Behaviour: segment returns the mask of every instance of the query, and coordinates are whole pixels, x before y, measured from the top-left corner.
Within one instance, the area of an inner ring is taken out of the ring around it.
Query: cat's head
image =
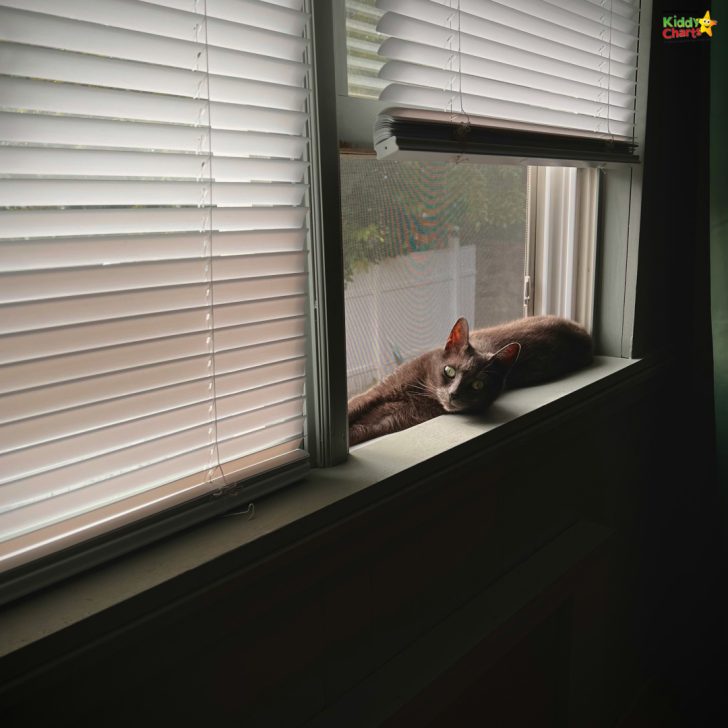
[[[462,412],[483,410],[494,401],[503,388],[506,376],[518,358],[520,351],[520,344],[513,342],[492,353],[480,353],[471,346],[469,338],[469,328],[466,319],[460,318],[454,325],[444,348],[433,358],[430,380],[431,387],[440,403],[447,412]]]

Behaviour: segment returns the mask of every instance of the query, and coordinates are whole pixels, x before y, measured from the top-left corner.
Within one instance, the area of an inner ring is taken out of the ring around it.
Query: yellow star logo
[[[706,33],[712,38],[712,26],[717,25],[717,21],[710,19],[710,12],[707,10],[705,16],[699,20],[700,26],[700,34]]]

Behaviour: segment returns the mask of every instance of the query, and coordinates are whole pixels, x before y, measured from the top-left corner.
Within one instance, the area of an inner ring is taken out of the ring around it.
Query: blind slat
[[[631,109],[609,103],[610,97],[608,90],[600,90],[602,98],[595,100],[580,98],[517,84],[514,79],[509,82],[496,80],[467,74],[396,61],[391,61],[384,66],[381,72],[382,77],[392,82],[427,87],[450,89],[467,96],[477,97],[485,103],[502,101],[525,104],[545,109],[589,116],[595,118],[607,118],[622,122],[629,122],[633,114]]]
[[[122,414],[129,419],[149,414],[158,409],[170,408],[170,401],[188,405],[209,396],[209,378],[206,371],[196,370],[194,361],[186,371],[186,375],[197,375],[186,379],[168,380],[161,386],[144,390],[125,384],[119,377],[107,376],[95,382],[79,382],[59,385],[54,389],[52,397],[43,400],[29,396],[22,398],[12,395],[2,398],[2,403],[12,405],[0,412],[0,421],[6,433],[14,433],[17,426],[37,427],[58,437],[65,433],[77,431],[80,423],[87,428],[105,421],[118,421]],[[305,375],[305,364],[302,356],[287,360],[261,365],[244,373],[237,371],[218,376],[215,390],[221,397],[238,391],[242,385],[251,389],[300,378]],[[17,442],[30,441],[32,433],[25,439],[20,432],[14,435],[15,440],[4,440],[9,450]]]
[[[1,43],[0,48],[0,67],[6,75],[22,78],[49,79],[56,83],[61,82],[112,87],[133,91],[184,97],[210,99],[218,102],[233,103],[243,98],[248,105],[303,112],[308,90],[299,86],[290,86],[263,81],[209,75],[205,72],[171,68],[130,61],[90,57],[85,54],[72,54],[67,52],[24,45]]]
[[[212,183],[164,180],[152,182],[143,180],[127,181],[96,179],[81,180],[68,178],[48,179],[16,179],[10,181],[0,180],[0,206],[11,207],[36,207],[105,206],[120,205],[191,206],[207,203],[212,197]],[[304,185],[290,183],[276,184],[267,182],[262,184],[218,182],[214,186],[214,201],[216,206],[242,205],[247,206],[297,206],[301,204],[305,190]]]
[[[134,209],[112,209],[46,210],[0,211],[0,238],[47,237],[53,233],[66,236],[84,233],[90,235],[200,231],[203,225],[211,223],[204,217],[205,208],[176,208],[151,207]],[[213,230],[245,230],[290,228],[295,229],[302,228],[306,215],[305,209],[282,207],[272,208],[218,208],[211,214]]]
[[[209,445],[206,443],[199,447],[151,462],[136,471],[120,474],[95,484],[90,493],[85,488],[57,493],[52,500],[40,501],[13,512],[0,514],[0,531],[5,539],[17,537],[32,530],[60,522],[146,492],[153,493],[153,489],[189,476],[195,476],[187,486],[188,490],[195,492],[200,485],[204,485],[209,461]],[[273,426],[264,431],[253,432],[240,442],[248,451],[236,454],[234,443],[224,443],[226,460],[235,460],[248,456],[257,461],[257,453],[266,454],[278,451],[290,452],[301,448],[301,418]],[[14,555],[11,543],[8,554]],[[27,526],[28,522],[35,524],[34,529]],[[280,443],[288,446],[283,448],[277,448]]]
[[[110,151],[32,147],[19,147],[5,146],[0,148],[0,167],[5,175],[56,177],[77,177],[160,178],[161,171],[168,180],[188,179],[198,181],[202,175],[207,182],[211,179],[217,182],[253,182],[264,179],[266,184],[277,182],[295,183],[302,180],[307,166],[305,162],[293,160],[236,158],[232,157],[216,157],[210,160],[208,155]],[[244,204],[245,195],[240,198],[240,204]]]
[[[58,430],[48,426],[48,422],[41,417],[32,428],[23,423],[15,423],[11,426],[0,426],[0,432],[11,431],[12,439],[4,441],[0,453],[0,485],[46,472],[142,442],[208,423],[210,402],[209,392],[201,388],[196,401],[190,404],[180,401],[155,401],[153,409],[131,417],[132,411],[116,407],[116,411],[102,410],[77,412],[75,418],[56,419],[55,425],[69,425],[70,429]],[[245,422],[256,428],[300,414],[300,401],[303,395],[303,380],[299,378],[258,389],[216,397],[217,418],[246,416]],[[6,493],[0,487],[0,511],[3,503],[18,505],[18,494]],[[81,430],[77,414],[88,415]],[[120,410],[125,415],[123,419],[119,417]],[[94,413],[101,419],[93,420]],[[10,500],[2,501],[5,494]]]
[[[201,149],[209,149],[214,156],[213,164],[225,164],[225,157],[245,159],[246,164],[251,165],[258,161],[249,157],[302,159],[306,143],[305,137],[271,133],[219,130],[211,130],[201,127],[161,124],[104,119],[87,119],[70,116],[55,116],[38,113],[16,113],[0,112],[0,135],[9,143],[29,145],[49,145],[42,148],[49,151],[57,146],[73,146],[80,156],[83,147],[91,147],[96,154],[105,148],[128,149],[147,155],[157,152],[183,152],[199,154]]]
[[[271,2],[267,0],[205,0],[205,3],[193,0],[145,0],[145,2],[183,11],[200,13],[204,10],[209,18],[213,18],[247,24],[253,24],[258,27],[287,32],[296,35],[301,35],[307,15],[301,12],[301,6],[293,7]]]
[[[592,131],[605,135],[614,134],[626,137],[631,134],[632,124],[610,121],[605,118],[540,108],[532,105],[486,99],[480,97],[463,94],[463,107],[466,112],[493,119],[509,119],[520,122],[529,122],[535,124],[547,124],[565,129]],[[394,84],[390,84],[382,93],[380,98],[395,105],[420,106],[446,112],[460,112],[460,94],[456,91],[451,92]]]
[[[275,28],[271,27],[270,14],[263,12],[248,13],[244,23],[210,17],[206,19],[199,13],[167,8],[140,0],[95,0],[92,4],[82,0],[64,0],[63,4],[49,0],[3,0],[3,6],[56,16],[78,21],[88,21],[129,30],[148,32],[153,29],[152,34],[167,37],[224,47],[241,48],[290,60],[299,59],[306,45],[306,41],[301,34],[307,18],[304,14],[272,9],[280,15],[286,15],[286,19]]]
[[[152,339],[189,332],[207,330],[208,324],[206,313],[208,309],[199,308],[142,317],[134,317],[50,328],[30,333],[11,334],[0,337],[0,365],[17,361],[30,360],[77,351]],[[215,314],[215,325],[222,328],[300,316],[301,300],[294,297],[271,300],[266,306],[263,302],[227,306]]]
[[[481,47],[488,43],[497,43],[515,50],[522,49],[531,55],[535,54],[546,59],[554,59],[563,63],[593,71],[623,78],[629,78],[633,70],[632,66],[603,55],[553,41],[547,37],[529,36],[527,43],[522,35],[514,28],[502,28],[483,22],[476,27],[472,24],[467,24],[460,34],[460,51],[467,54],[478,55],[477,51],[471,51],[471,45]],[[443,40],[451,45],[440,46],[454,52],[458,52],[457,29],[453,36],[453,29],[441,24],[431,13],[426,17],[415,16],[411,17],[393,11],[384,15],[379,24],[380,31],[388,35],[424,42],[428,42],[439,47]]]
[[[303,134],[306,116],[303,112],[274,109],[256,106],[210,102],[203,98],[196,99],[148,94],[141,92],[85,86],[28,79],[8,78],[3,81],[3,94],[0,98],[0,109],[11,111],[22,109],[51,113],[109,117],[137,121],[183,124],[190,126],[207,126],[208,109],[212,128],[245,131],[269,131],[281,134]]]
[[[88,321],[90,315],[101,321],[126,315],[143,315],[159,311],[183,309],[192,306],[209,306],[208,284],[195,284],[170,286],[97,294],[86,294],[65,298],[35,300],[1,306],[7,332],[45,328],[49,326]],[[215,305],[221,305],[301,294],[305,289],[305,274],[284,274],[272,277],[266,276],[242,280],[237,279],[217,281],[215,285]]]
[[[470,58],[505,63],[514,68],[545,73],[555,78],[566,79],[598,88],[609,88],[621,93],[634,93],[634,82],[611,73],[609,63],[587,54],[570,54],[571,61],[548,56],[549,50],[536,43],[527,47],[510,45],[497,39],[472,36],[463,31],[460,36],[460,50],[465,65]],[[448,46],[448,39],[452,36],[447,29],[420,21],[392,14],[382,19],[399,37],[388,38],[382,45],[382,55],[395,59],[403,44],[407,48],[417,45],[435,52],[444,50],[452,59],[453,67],[458,67],[459,59]],[[394,52],[390,57],[390,47]],[[613,72],[619,68],[615,65]]]
[[[113,443],[120,449],[99,451],[86,459],[53,466],[54,490],[49,496],[45,471],[33,473],[11,482],[0,482],[0,513],[21,508],[57,495],[95,485],[107,478],[136,472],[139,468],[135,464],[141,462],[147,463],[179,457],[189,452],[210,444],[209,421],[209,403],[190,408],[184,413],[176,412],[179,429],[146,440],[139,437],[144,434],[153,435],[154,431],[151,427],[146,434],[131,426],[119,425],[114,433],[120,438]],[[249,433],[264,433],[268,429],[291,421],[300,422],[300,400],[291,400],[248,413],[242,413],[218,422],[218,429],[224,421],[226,433],[217,435],[222,440],[237,436],[250,437]],[[85,455],[82,444],[77,441],[70,443],[70,451]],[[168,416],[170,427],[176,425],[173,415],[157,415],[157,422]],[[105,448],[103,441],[96,446]]]
[[[383,53],[395,61],[403,61],[485,79],[511,84],[515,86],[559,93],[578,100],[605,101],[626,108],[634,108],[634,88],[622,80],[614,78],[606,79],[599,72],[592,75],[575,73],[580,69],[553,60],[545,64],[542,58],[534,55],[530,62],[526,62],[525,54],[519,50],[515,58],[509,58],[506,47],[493,48],[492,58],[472,56],[462,53],[456,61],[451,52],[447,50],[405,40],[390,38],[382,45]],[[616,89],[618,85],[626,91],[621,92]]]
[[[634,9],[630,9],[627,15],[620,14],[618,2],[599,0],[596,5],[580,0],[546,0],[547,3],[554,6],[585,17],[600,23],[608,22],[615,28],[635,36],[638,35],[638,22]]]
[[[201,357],[209,358],[211,342],[207,339],[207,333],[195,333],[154,341],[108,347],[90,352],[79,352],[26,363],[4,365],[3,373],[10,384],[0,383],[3,392],[11,392],[37,386],[51,385],[59,382],[127,370],[146,368],[184,358]],[[264,363],[271,350],[267,344],[277,344],[268,326],[265,333],[258,331],[262,338],[258,341],[246,341],[245,346],[237,346],[241,332],[216,337],[216,361],[221,363],[216,372],[224,373],[232,369],[251,367]],[[289,323],[285,326],[276,327],[278,331],[284,329],[295,332],[284,342],[293,342],[303,337],[305,326]],[[300,354],[296,344],[291,343],[280,347],[280,353],[283,357],[287,352]]]
[[[0,6],[0,40],[49,48],[59,47],[63,50],[190,70],[206,68],[213,74],[298,86],[302,84],[309,66],[297,60],[287,60],[239,49],[205,46],[193,40],[184,40],[157,35],[144,31],[127,30],[100,24],[36,13]]]
[[[637,16],[638,11],[633,3],[623,0],[609,0],[609,6],[612,11],[627,18],[633,18]],[[589,4],[598,6],[600,8],[604,9],[604,0],[586,0]]]
[[[209,261],[202,258],[194,260],[155,261],[125,264],[93,266],[78,269],[70,276],[68,270],[37,270],[0,276],[0,302],[31,301],[37,299],[38,292],[43,290],[45,299],[56,297],[117,291],[125,292],[137,288],[199,282]],[[215,276],[215,280],[235,280],[286,275],[305,272],[305,257],[303,253],[292,252],[230,257],[220,261],[218,268],[207,273],[208,277]]]
[[[22,271],[126,263],[186,259],[198,257],[203,233],[184,233],[183,234],[93,237],[46,238],[32,240],[14,240],[2,242],[1,247],[4,271]],[[213,257],[270,254],[304,250],[306,232],[302,229],[274,230],[218,233],[215,238]],[[11,321],[0,319],[0,334],[13,330]]]
[[[114,372],[81,379],[55,383],[0,396],[0,403],[4,406],[0,413],[0,422],[21,420],[46,414],[71,410],[118,398],[131,399],[135,394],[182,385],[189,382],[204,381],[209,385],[209,374],[207,370],[205,357],[194,357],[181,360],[143,367],[133,371],[131,378],[128,371]],[[275,377],[279,367],[294,367],[297,372],[305,367],[303,343],[299,341],[292,347],[289,341],[263,345],[256,348],[256,359],[250,360],[250,351],[246,351],[249,361],[234,360],[243,364],[239,367],[235,366],[217,372],[216,387],[223,394],[230,391],[231,382],[238,382],[242,373],[246,380],[252,376],[258,381],[265,382],[267,376]]]
[[[605,37],[595,37],[590,33],[580,32],[574,25],[573,21],[567,26],[556,24],[537,16],[539,1],[532,3],[531,12],[522,12],[490,0],[460,0],[460,27],[457,20],[458,13],[448,4],[443,4],[436,0],[377,0],[377,6],[381,9],[395,12],[456,30],[464,28],[471,34],[484,37],[494,34],[503,36],[504,40],[516,36],[520,37],[520,45],[530,46],[535,42],[543,42],[554,48],[563,47],[564,51],[575,50],[607,58],[622,64],[631,64],[636,57],[636,38],[626,42],[616,30],[612,35],[626,43],[628,47],[622,48],[606,36],[608,25],[605,29]],[[380,32],[385,32],[378,26]]]
[[[620,22],[614,23],[607,6],[599,17],[588,16],[573,7],[559,6],[540,0],[510,0],[506,3],[501,0],[461,0],[460,9],[477,16],[492,20],[494,15],[507,23],[511,17],[519,18],[527,32],[530,26],[538,32],[542,28],[541,20],[551,24],[550,29],[554,30],[553,25],[566,28],[571,32],[609,42],[626,49],[636,50],[637,42],[637,23],[622,18]]]

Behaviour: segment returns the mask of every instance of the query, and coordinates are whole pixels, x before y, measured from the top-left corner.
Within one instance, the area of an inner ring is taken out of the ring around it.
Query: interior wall
[[[653,8],[647,128],[634,344],[637,357],[670,352],[680,364],[673,385],[664,391],[665,400],[672,403],[671,424],[682,433],[680,448],[694,468],[684,472],[683,488],[694,490],[695,497],[703,500],[705,539],[704,557],[713,566],[699,606],[706,618],[703,636],[696,634],[661,669],[664,682],[691,696],[702,694],[707,705],[720,693],[715,681],[724,680],[728,672],[721,656],[725,639],[715,605],[725,600],[725,587],[719,575],[726,551],[721,556],[721,532],[725,532],[727,509],[721,515],[719,482],[726,488],[725,470],[719,475],[715,449],[725,459],[725,386],[722,374],[726,341],[724,325],[725,308],[715,300],[726,302],[725,248],[716,255],[714,238],[711,252],[711,201],[718,196],[725,211],[725,165],[717,165],[723,180],[717,179],[713,142],[725,126],[724,116],[711,128],[711,93],[718,89],[718,104],[725,102],[724,64],[726,45],[716,31],[711,39],[700,42],[667,43],[661,36],[662,17],[676,14],[703,17],[707,7],[699,0],[687,0],[677,6],[667,0],[654,0]],[[665,472],[665,483],[677,488],[678,473]],[[709,7],[714,20],[721,17],[720,4]],[[689,664],[707,666],[691,675]],[[674,455],[665,450],[660,460],[667,463]],[[676,532],[681,528],[679,516],[672,524]],[[716,408],[718,415],[718,445],[716,449]],[[711,323],[711,278],[713,282],[712,328]],[[713,372],[714,351],[716,366],[715,391]],[[725,151],[725,138],[717,146]]]
[[[711,285],[716,423],[716,438],[718,449],[718,466],[722,491],[724,520],[728,520],[728,138],[726,134],[726,120],[728,116],[728,85],[725,80],[728,69],[728,38],[720,38],[721,42],[711,43],[711,67],[716,70],[711,75],[710,144],[710,189]],[[720,0],[712,5],[714,18],[728,18],[728,0]]]

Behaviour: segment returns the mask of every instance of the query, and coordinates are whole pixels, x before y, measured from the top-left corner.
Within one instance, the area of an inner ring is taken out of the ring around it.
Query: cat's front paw
[[[349,427],[349,445],[350,447],[372,438],[369,432],[369,428],[363,425],[354,424]]]

